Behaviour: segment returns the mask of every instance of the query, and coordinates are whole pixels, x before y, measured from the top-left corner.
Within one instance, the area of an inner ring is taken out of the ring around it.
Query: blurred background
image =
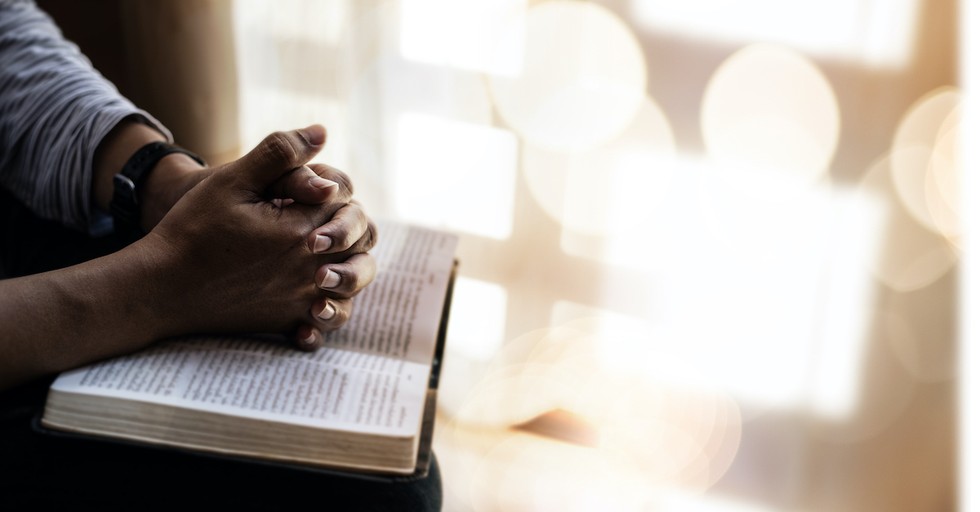
[[[600,0],[278,0],[136,2],[39,1],[122,91],[169,126],[180,143],[217,162],[236,158],[269,132],[323,122],[331,134],[320,160],[348,171],[370,213],[458,232],[461,265],[452,312],[435,442],[444,477],[447,510],[946,511],[957,507],[957,287],[961,255],[959,141],[962,96],[959,75],[958,3],[954,0]]]

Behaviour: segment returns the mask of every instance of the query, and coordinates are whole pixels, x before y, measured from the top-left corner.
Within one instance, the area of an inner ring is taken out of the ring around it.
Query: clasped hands
[[[173,335],[189,332],[289,332],[301,349],[310,350],[322,345],[324,333],[339,327],[352,315],[352,298],[375,278],[375,259],[367,253],[376,243],[377,229],[360,204],[352,199],[353,187],[348,175],[324,164],[307,164],[322,148],[327,138],[324,127],[316,125],[304,129],[271,134],[243,158],[212,169],[187,191],[139,244],[142,256],[165,270],[166,277],[150,285],[163,287],[164,296],[173,298],[160,314],[169,319]]]

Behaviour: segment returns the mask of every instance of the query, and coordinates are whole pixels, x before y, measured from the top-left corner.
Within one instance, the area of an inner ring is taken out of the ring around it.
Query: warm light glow
[[[634,237],[636,233],[647,230],[649,221],[668,192],[670,181],[674,171],[674,141],[671,129],[661,109],[650,100],[646,100],[633,120],[620,137],[591,150],[572,152],[554,152],[527,145],[523,151],[523,170],[529,188],[540,206],[568,230],[594,235],[617,235]]]
[[[313,160],[321,161],[346,171],[349,171],[348,136],[345,130],[333,128],[343,125],[346,118],[346,108],[336,100],[325,96],[312,96],[256,87],[242,89],[241,93],[242,101],[250,107],[241,111],[240,125],[242,148],[251,149],[273,130],[286,130],[303,127],[315,123],[324,124],[328,130],[328,139],[325,151]]]
[[[618,361],[615,365],[640,365],[645,372],[682,389],[722,389],[754,408],[805,408],[826,417],[840,418],[852,414],[857,404],[874,281],[862,262],[880,257],[879,233],[883,226],[883,206],[864,195],[823,185],[787,201],[768,202],[742,195],[718,178],[721,172],[737,173],[702,161],[682,159],[668,193],[670,210],[658,212],[664,227],[607,239],[606,254],[633,251],[631,266],[639,267],[647,259],[652,296],[645,335],[609,335],[617,341],[600,344],[599,362]],[[616,296],[629,291],[608,285],[600,296]],[[575,236],[563,234],[563,247]]]
[[[483,77],[477,73],[407,61],[399,51],[399,4],[389,1],[361,9],[346,31],[337,57],[335,79],[341,100],[347,109],[345,128],[349,140],[350,168],[356,170],[358,190],[377,193],[366,198],[375,215],[398,216],[392,182],[401,163],[396,158],[399,147],[399,128],[403,114],[415,114],[491,128],[492,109]],[[436,143],[430,140],[427,147]]]
[[[397,160],[400,121],[403,114],[421,114],[448,121],[453,121],[490,128],[491,108],[484,83],[476,74],[406,62],[401,57],[389,55],[367,66],[350,85],[350,93],[346,99],[347,116],[346,124],[352,170],[356,168],[359,190],[377,192],[377,196],[368,196],[365,200],[377,215],[396,215],[392,182],[397,167],[404,163]],[[427,137],[425,133],[410,134],[419,139],[430,149],[439,141]],[[432,158],[437,159],[444,153],[441,146]],[[428,157],[413,149],[413,155]],[[425,161],[415,160],[410,164],[417,165]],[[464,197],[454,193],[455,198]]]
[[[735,403],[723,395],[706,390],[692,391],[671,386],[663,381],[664,370],[674,367],[673,373],[684,372],[673,361],[661,358],[659,353],[629,351],[634,345],[620,343],[625,338],[642,344],[642,331],[635,331],[643,322],[607,315],[577,319],[557,328],[532,332],[508,343],[495,360],[478,386],[471,391],[469,402],[452,417],[458,425],[486,426],[519,424],[557,408],[579,416],[599,432],[598,456],[605,464],[614,466],[647,483],[683,485],[688,488],[708,489],[728,470],[738,449],[741,433],[741,416]],[[637,360],[635,366],[610,366],[601,360],[614,353]],[[554,310],[555,318],[575,311],[577,306],[560,303]],[[562,466],[546,468],[550,472],[562,472]]]
[[[848,417],[836,418],[829,422],[813,422],[810,434],[824,441],[839,444],[854,444],[866,442],[875,438],[883,433],[906,413],[909,404],[917,390],[917,383],[900,360],[894,354],[888,345],[893,341],[887,338],[895,334],[890,325],[890,314],[885,310],[875,308],[870,312],[873,318],[868,330],[869,352],[875,355],[868,363],[870,369],[862,373],[863,394],[860,406]]]
[[[640,46],[626,25],[606,9],[591,3],[560,0],[542,3],[528,9],[525,32],[509,32],[505,37],[504,48],[511,49],[517,44],[507,38],[525,38],[523,69],[518,77],[491,76],[489,81],[494,103],[507,124],[530,144],[553,150],[580,151],[614,138],[629,124],[640,105],[646,91],[646,66]]]
[[[630,511],[640,509],[656,490],[649,482],[606,459],[602,451],[543,439],[526,435],[509,435],[498,443],[484,455],[482,462],[471,477],[471,506],[477,510],[522,511],[553,510],[571,511],[616,510]]]
[[[559,327],[532,331],[507,342],[497,353],[482,375],[470,376],[478,380],[463,403],[449,411],[457,421],[472,425],[493,426],[508,426],[522,423],[550,410],[559,407],[585,385],[585,376],[593,375],[595,368],[590,347],[583,342],[582,333],[575,329]]]
[[[688,266],[690,258],[701,250],[716,250],[711,247],[704,247],[705,224],[698,206],[699,182],[703,177],[689,160],[672,159],[669,166],[654,167],[656,173],[670,176],[670,180],[648,187],[649,181],[637,180],[637,186],[623,195],[634,200],[626,203],[633,207],[631,220],[609,228],[606,232],[591,234],[577,230],[572,226],[563,226],[560,248],[568,254],[647,273],[666,272],[670,269]],[[655,280],[647,284],[654,290],[658,286]],[[649,199],[643,200],[638,197],[649,194]],[[621,228],[633,227],[632,232]],[[621,201],[611,200],[615,205]]]
[[[686,322],[697,326],[699,315],[713,320],[699,329],[701,353],[723,351],[719,361],[741,361],[737,365],[724,364],[713,370],[723,377],[734,393],[758,406],[805,407],[822,416],[840,418],[853,413],[859,397],[861,366],[865,352],[869,307],[873,304],[872,279],[861,262],[878,255],[880,248],[877,235],[882,225],[879,205],[849,191],[822,185],[788,202],[768,202],[739,195],[715,181],[703,181],[702,197],[712,236],[718,245],[705,244],[700,253],[720,255],[691,262],[692,268],[674,286],[679,288],[668,297],[679,295],[685,298],[682,308],[691,308]],[[683,288],[686,279],[698,284],[688,292]],[[713,269],[699,274],[699,268]],[[678,335],[687,335],[682,327]]]
[[[863,193],[887,205],[887,220],[882,232],[883,242],[882,252],[866,263],[882,283],[897,291],[910,291],[930,285],[949,271],[958,259],[958,255],[945,238],[926,228],[912,217],[895,189],[890,164],[898,161],[907,162],[912,160],[923,161],[922,152],[927,150],[919,146],[898,151],[901,155],[882,158],[875,162],[866,173],[860,184]]]
[[[420,113],[473,124],[489,124],[491,119],[491,106],[482,78],[477,74],[444,68],[436,68],[406,61],[395,55],[387,55],[373,63],[353,82],[349,103],[351,111],[351,122],[358,131],[364,131],[375,137],[393,137],[394,133],[383,130],[394,130],[399,115],[407,112]]]
[[[514,186],[517,154],[516,137],[506,130],[445,120],[425,115],[407,113],[399,120],[393,192],[395,210],[402,218],[436,227],[443,227],[498,239],[506,239],[512,232],[514,203]]]
[[[401,4],[401,50],[406,59],[437,65],[450,66],[498,75],[517,76],[521,71],[524,42],[524,14],[527,0],[471,0],[464,2],[453,0],[404,0]]]
[[[761,504],[741,501],[726,497],[687,493],[680,490],[662,494],[656,501],[657,507],[653,510],[695,512],[775,512],[779,510]]]
[[[349,0],[312,1],[308,0],[278,0],[274,2],[259,0],[236,0],[233,10],[237,33],[243,36],[238,41],[245,44],[253,51],[263,51],[259,47],[249,43],[257,43],[275,41],[287,42],[300,40],[312,44],[337,45],[347,28],[346,22],[351,8]]]
[[[874,294],[874,282],[862,262],[878,257],[883,253],[879,235],[884,228],[884,205],[851,189],[835,190],[834,204],[826,215],[831,215],[834,233],[828,238],[835,239],[836,249],[825,255],[828,272],[822,276],[824,298],[817,338],[811,357],[811,371],[809,377],[809,408],[823,417],[842,420],[855,415],[861,393],[869,345],[872,306],[877,298]]]
[[[718,68],[710,80],[704,95],[701,114],[702,131],[708,155],[717,162],[724,178],[744,191],[761,196],[783,196],[811,185],[825,172],[836,150],[840,126],[840,115],[835,94],[820,70],[803,56],[783,48],[764,45],[751,45],[733,54]]]
[[[320,159],[349,172],[369,213],[459,231],[461,264],[443,363],[436,437],[448,510],[668,510],[766,512],[777,509],[863,508],[889,500],[864,499],[884,475],[913,477],[894,455],[908,432],[944,431],[930,408],[948,407],[948,388],[972,373],[951,367],[970,350],[949,348],[952,292],[968,239],[969,180],[959,151],[970,150],[965,91],[945,87],[921,97],[902,117],[894,102],[950,78],[951,63],[936,52],[973,54],[931,36],[939,22],[963,13],[950,3],[915,0],[715,0],[594,2],[577,0],[326,0],[287,0],[275,6],[244,0],[235,5],[243,145],[252,145],[269,132],[321,121],[331,133]],[[557,411],[582,420],[592,443],[577,444],[526,426]],[[948,490],[948,454],[930,451],[950,444],[938,436],[924,447],[924,490]],[[868,151],[888,152],[858,181]],[[916,41],[919,25],[930,32],[929,41]],[[895,128],[893,148],[880,147]]]
[[[587,343],[594,347],[595,372],[590,376],[580,375],[562,402],[562,407],[586,417],[599,428],[601,438],[600,447],[615,460],[655,481],[671,481],[689,488],[709,488],[728,470],[737,452],[741,436],[741,414],[738,406],[724,391],[714,377],[705,373],[695,361],[681,359],[670,345],[671,340],[659,338],[656,330],[644,320],[560,300],[553,309],[552,322],[563,326],[581,332]]]
[[[960,154],[961,133],[958,123],[939,136],[930,159],[925,181],[926,204],[931,218],[937,229],[959,248],[961,247],[960,232],[961,234],[960,195],[962,179],[962,168]],[[959,117],[951,114],[950,118]]]
[[[900,68],[908,62],[914,47],[921,0],[809,0],[789,2],[781,0],[688,0],[679,2],[668,0],[632,0],[631,12],[641,24],[655,31],[674,34],[695,40],[739,44],[751,42],[766,42],[784,45],[815,55],[881,68]]]
[[[468,358],[480,361],[489,361],[503,345],[504,337],[504,327],[506,323],[507,291],[500,285],[458,275],[454,285],[452,314],[449,323],[447,337],[448,350]]]

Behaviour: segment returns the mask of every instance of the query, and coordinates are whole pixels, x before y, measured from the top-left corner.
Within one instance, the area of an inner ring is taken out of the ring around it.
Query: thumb
[[[284,132],[275,132],[269,135],[247,154],[235,163],[235,174],[240,177],[244,188],[260,193],[286,173],[307,163],[321,150],[326,140],[326,130],[323,126],[316,124],[306,128]]]

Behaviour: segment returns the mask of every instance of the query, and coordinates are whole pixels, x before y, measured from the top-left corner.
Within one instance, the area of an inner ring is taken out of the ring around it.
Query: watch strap
[[[140,214],[141,208],[140,195],[150,172],[163,157],[175,153],[181,153],[190,157],[200,164],[205,165],[204,160],[196,154],[178,146],[164,142],[156,141],[144,145],[131,156],[120,172],[113,177],[113,196],[110,202],[110,213],[113,218],[116,233],[128,236],[134,233],[142,234],[140,223]]]

